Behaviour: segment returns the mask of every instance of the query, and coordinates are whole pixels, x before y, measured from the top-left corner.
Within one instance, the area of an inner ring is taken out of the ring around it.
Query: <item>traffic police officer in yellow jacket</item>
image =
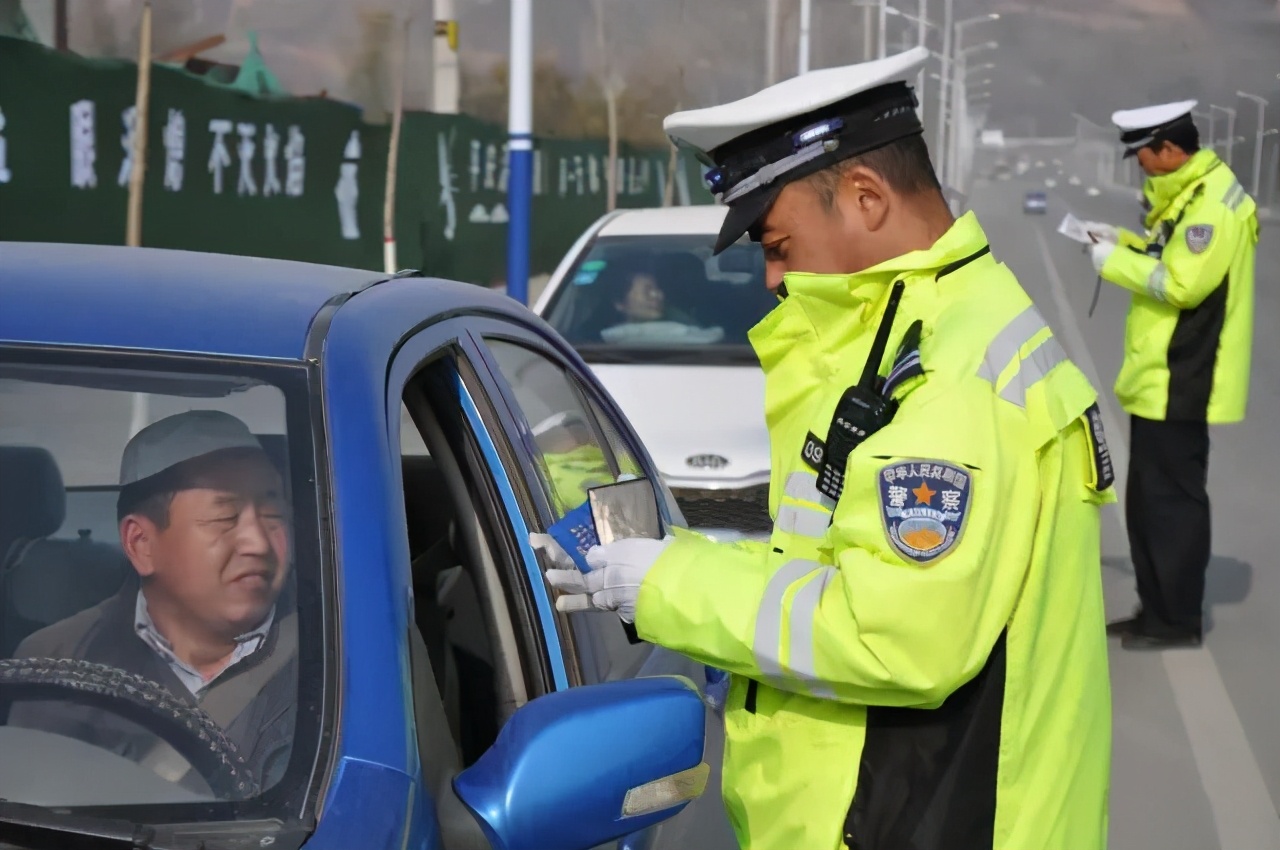
[[[1114,113],[1127,156],[1135,156],[1148,176],[1143,192],[1151,206],[1143,236],[1120,228],[1092,226],[1098,240],[1091,253],[1101,277],[1131,291],[1124,361],[1114,388],[1118,399],[1131,418],[1131,449],[1125,516],[1141,607],[1134,616],[1109,625],[1127,649],[1200,645],[1205,577],[1210,557],[1211,522],[1207,491],[1208,425],[1239,422],[1245,415],[1250,372],[1255,254],[1259,231],[1255,205],[1228,166],[1211,150],[1201,148],[1191,113],[1196,101],[1185,101]]]
[[[1098,850],[1106,845],[1110,704],[1099,560],[1099,505],[1110,500],[1111,471],[1091,385],[1072,363],[1012,273],[994,257],[973,214],[954,220],[934,177],[909,84],[928,54],[919,49],[881,60],[801,75],[736,103],[667,117],[666,133],[709,160],[708,182],[728,208],[717,251],[748,234],[762,244],[769,281],[781,302],[750,334],[766,375],[766,419],[771,434],[773,535],[767,543],[718,543],[682,530],[664,540],[624,539],[589,551],[591,571],[547,570],[560,610],[614,609],[646,639],[730,673],[722,796],[739,840],[746,850]]]

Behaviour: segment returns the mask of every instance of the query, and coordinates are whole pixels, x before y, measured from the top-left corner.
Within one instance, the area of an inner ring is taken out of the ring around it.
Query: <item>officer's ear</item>
[[[852,213],[858,217],[866,231],[875,232],[884,227],[887,221],[891,204],[891,195],[888,185],[880,174],[864,165],[856,164],[846,171],[841,195],[843,211],[847,214]]]

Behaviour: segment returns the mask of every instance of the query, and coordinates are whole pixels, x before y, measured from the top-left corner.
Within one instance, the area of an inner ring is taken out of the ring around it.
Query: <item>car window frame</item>
[[[630,452],[655,491],[664,528],[685,527],[684,519],[673,497],[658,473],[656,466],[626,418],[572,349],[542,323],[528,324],[485,318],[471,322],[473,341],[484,355],[491,377],[500,388],[507,439],[516,445],[530,437],[528,420],[487,341],[491,338],[526,347],[560,367],[580,400],[592,402],[583,406],[594,433],[598,434],[611,456],[614,450],[596,417],[603,412],[625,448]],[[586,622],[556,610],[559,627],[560,649],[574,668],[575,684],[589,684],[607,680],[596,674],[595,647],[587,645],[577,635],[578,628],[593,630],[614,627],[613,623],[593,620]],[[537,494],[538,531],[544,531],[559,518],[548,498],[536,464],[522,464],[526,490]],[[652,648],[645,644],[645,649],[638,650],[634,666],[638,670]],[[550,599],[550,592],[544,586],[543,591]]]
[[[486,512],[491,525],[487,538],[503,577],[508,596],[507,603],[520,652],[523,679],[529,699],[570,684],[554,622],[554,610],[529,541],[524,516],[536,496],[523,486],[523,476],[511,475],[511,465],[520,465],[516,454],[502,437],[503,425],[490,398],[499,390],[488,378],[488,370],[469,330],[473,318],[463,315],[435,323],[404,338],[388,366],[384,402],[387,408],[388,445],[397,459],[400,455],[400,407],[406,388],[414,377],[453,348],[459,367],[453,372],[459,388],[467,439],[482,456],[494,456],[508,474],[506,483],[496,479],[486,461],[484,475],[474,475],[472,498],[478,511]],[[394,485],[401,496],[404,491],[402,472],[398,465],[392,471]],[[457,458],[468,475],[477,471],[465,456]],[[404,518],[403,505],[399,506],[399,517]],[[552,634],[548,634],[547,623],[552,623]],[[504,540],[502,531],[511,532]]]
[[[61,367],[259,378],[280,390],[284,398],[293,522],[293,557],[297,579],[298,645],[320,648],[304,659],[300,651],[294,740],[284,775],[278,783],[250,801],[74,807],[66,832],[76,834],[75,819],[82,816],[121,818],[163,827],[168,824],[207,825],[211,835],[222,834],[230,823],[247,832],[260,822],[283,850],[295,850],[309,837],[318,820],[320,802],[336,752],[334,731],[339,703],[337,657],[331,649],[336,640],[338,575],[333,534],[323,518],[331,501],[331,481],[325,453],[324,417],[317,415],[322,379],[316,364],[278,359],[102,348],[90,346],[0,343],[0,362]],[[299,571],[298,563],[315,562],[315,570]],[[184,832],[199,837],[199,826],[184,827]]]

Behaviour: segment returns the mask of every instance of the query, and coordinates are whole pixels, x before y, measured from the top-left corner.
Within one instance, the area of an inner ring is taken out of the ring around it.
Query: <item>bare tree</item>
[[[606,34],[603,0],[591,0],[596,29],[597,69],[597,79],[605,102],[608,140],[607,191],[607,210],[612,211],[616,208],[617,190],[618,108],[618,99],[624,88],[621,75],[616,72],[610,58],[610,46]]]

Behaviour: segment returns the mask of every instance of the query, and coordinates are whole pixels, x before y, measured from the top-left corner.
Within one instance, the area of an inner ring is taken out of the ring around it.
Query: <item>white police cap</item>
[[[1187,100],[1117,111],[1112,116],[1112,122],[1121,132],[1121,142],[1126,148],[1125,157],[1133,156],[1141,149],[1161,140],[1169,130],[1188,125],[1194,125],[1191,113],[1199,102],[1195,100]]]
[[[784,185],[847,159],[924,131],[915,110],[917,102],[909,84],[929,56],[926,48],[916,47],[897,55],[849,66],[816,70],[784,81],[740,100],[718,106],[672,114],[664,120],[664,130],[675,145],[692,151],[710,170],[707,175],[708,186],[729,209],[715,249],[717,254],[755,226],[768,210]]]

